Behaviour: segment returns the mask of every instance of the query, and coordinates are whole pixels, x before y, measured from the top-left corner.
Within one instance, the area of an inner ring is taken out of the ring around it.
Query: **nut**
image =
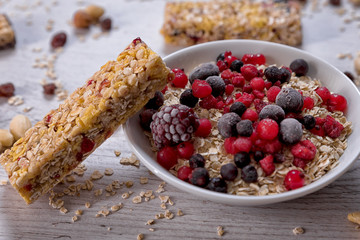
[[[360,53],[359,53],[354,61],[354,66],[356,71],[359,76],[360,74]]]
[[[15,140],[17,140],[24,136],[26,131],[32,126],[30,120],[24,115],[17,115],[11,120],[10,125],[10,131],[13,136],[14,136]]]
[[[14,142],[14,138],[12,134],[7,130],[3,129],[0,129],[0,141],[1,145],[5,147],[9,147],[12,146],[13,142]]]
[[[90,6],[86,7],[85,12],[91,17],[94,22],[98,22],[100,18],[104,13],[104,9],[102,7],[95,5],[88,5]]]
[[[77,28],[88,28],[90,26],[92,19],[90,15],[84,11],[83,10],[79,10],[75,12],[73,19],[74,26]]]
[[[347,217],[349,221],[354,222],[352,223],[360,224],[360,212],[352,212],[354,213],[349,213]]]

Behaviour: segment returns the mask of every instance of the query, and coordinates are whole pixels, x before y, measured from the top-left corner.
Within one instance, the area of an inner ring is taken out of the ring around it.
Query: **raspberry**
[[[217,109],[219,109],[220,110],[224,108],[225,104],[223,101],[219,101],[218,103],[217,101],[216,108]]]
[[[188,77],[187,76],[183,71],[184,70],[178,69],[174,69],[172,70],[175,74],[175,75],[174,79],[171,82],[172,86],[179,88],[183,88],[187,85],[188,81]]]
[[[243,113],[242,117],[243,121],[245,119],[251,120],[249,121],[255,122],[258,118],[258,114],[253,109],[249,109],[249,108]]]
[[[277,86],[273,86],[271,87],[270,87],[266,94],[269,101],[271,102],[275,102],[276,98],[278,94],[281,90],[281,88]]]
[[[194,147],[192,143],[190,142],[184,142],[177,145],[177,152],[179,157],[186,159],[188,159],[193,155],[194,151]]]
[[[234,77],[234,73],[229,69],[224,70],[221,74],[221,78],[224,79],[230,80]]]
[[[252,93],[255,97],[255,98],[259,99],[263,99],[265,97],[265,93],[261,91],[257,90],[253,90]]]
[[[197,136],[202,137],[207,137],[211,132],[212,126],[210,120],[204,118],[199,120],[199,126],[195,132],[194,134]]]
[[[264,81],[265,85],[265,87],[268,91],[272,86],[272,83],[269,81]]]
[[[168,89],[168,86],[166,85],[163,90],[160,91],[164,94],[165,94]]]
[[[264,172],[265,172],[266,176],[271,175],[275,170],[275,166],[274,162],[273,157],[272,155],[269,155],[267,156],[261,160],[259,162],[260,165]]]
[[[243,88],[243,92],[246,93],[251,93],[252,91],[251,85],[248,83],[244,85]]]
[[[314,106],[314,100],[310,97],[305,96],[304,98],[303,96],[303,100],[304,102],[302,110],[307,109],[311,110]]]
[[[308,161],[300,158],[296,158],[296,156],[293,160],[293,162],[292,162],[294,166],[304,169],[305,169],[306,165],[307,165]]]
[[[331,96],[331,94],[329,90],[325,87],[320,87],[315,90],[315,91],[321,98],[324,104],[326,104],[328,100]]]
[[[232,163],[228,163],[226,164],[221,166],[220,171],[220,173],[223,179],[228,181],[232,181],[236,178],[238,174],[238,170],[236,166]]]
[[[255,139],[255,146],[263,152],[265,153],[274,154],[280,152],[282,148],[282,145],[278,139],[270,140],[257,139],[256,141]]]
[[[244,54],[244,55],[241,60],[245,64],[250,64],[257,65],[255,64],[262,65],[266,63],[266,59],[264,55],[262,54]]]
[[[298,143],[291,148],[291,152],[295,158],[299,158],[310,161],[314,159],[316,152],[316,148],[314,144],[309,140],[303,140]]]
[[[236,152],[245,152],[249,153],[252,147],[252,143],[250,138],[248,137],[238,137],[234,142],[234,146],[236,150]]]
[[[229,137],[231,138],[226,138],[224,142],[224,147],[227,153],[232,154],[238,153],[237,152],[237,151],[234,145],[234,142],[238,139],[235,137]]]
[[[264,107],[268,105],[268,103],[263,101],[259,99],[255,99],[254,102],[255,108],[257,113],[259,114]]]
[[[204,168],[195,168],[192,172],[189,178],[191,183],[195,185],[200,187],[204,187],[208,184],[209,180],[209,175],[208,171]]]
[[[160,149],[157,154],[157,162],[163,167],[168,170],[172,168],[175,164],[177,164],[178,157],[177,153],[175,149],[169,146],[165,146],[164,148]]]
[[[206,160],[204,158],[201,154],[194,154],[194,156],[193,154],[189,160],[189,162],[190,168],[194,169],[200,167],[204,167],[205,165]]]
[[[325,132],[323,126],[323,125],[325,121],[326,120],[319,117],[316,117],[315,120],[315,125],[311,130],[310,128],[310,132],[316,135],[321,136],[325,136]]]
[[[177,177],[182,180],[185,181],[189,181],[189,176],[191,175],[192,171],[193,170],[189,167],[187,166],[183,166],[179,168],[177,173]]]
[[[236,87],[243,87],[245,83],[245,77],[244,79],[243,75],[239,74],[237,74],[232,78],[231,79],[231,83]]]
[[[347,106],[347,102],[346,98],[339,94],[331,94],[331,95],[327,103],[328,107],[328,109],[332,112],[336,111],[340,111],[344,112],[346,110]]]
[[[258,71],[256,67],[254,65],[250,64],[246,64],[242,67],[241,68],[241,72],[244,77],[247,81],[249,81],[253,78],[258,76]]]
[[[247,108],[250,107],[250,106],[254,99],[255,98],[254,95],[244,92],[243,95],[236,99],[235,102],[242,102]]]
[[[253,90],[263,91],[265,87],[265,83],[263,79],[264,78],[258,77],[254,77],[256,78],[251,79],[250,84]]]
[[[223,111],[224,115],[225,113],[229,113],[230,112],[230,108],[227,106],[225,107],[224,107]],[[230,104],[231,104],[231,103],[230,102]]]
[[[205,108],[203,109],[208,109],[208,110],[212,108],[215,108],[217,103],[217,102],[216,98],[212,95],[210,95],[202,99],[199,103],[200,107]]]
[[[225,51],[224,54],[224,59],[227,57],[232,55],[232,52],[230,51]]]
[[[326,135],[332,138],[336,138],[340,136],[342,131],[344,128],[342,124],[337,121],[332,117],[329,115],[327,115],[324,122],[323,127],[325,134]]]
[[[227,69],[228,69],[228,68],[227,64],[223,61],[222,60],[218,60],[216,65],[218,66],[220,72],[222,72]]]
[[[234,99],[230,96],[228,97],[227,97],[225,101],[225,105],[230,105],[234,103]]]
[[[150,125],[151,130],[153,138],[157,147],[159,147],[178,144],[178,143],[190,140],[192,132],[195,132],[199,125],[199,121],[198,117],[191,108],[184,105],[178,104],[163,107],[160,111],[153,115],[153,120]]]
[[[264,119],[260,121],[256,129],[257,132],[259,137],[262,139],[267,140],[271,140],[278,136],[279,131],[279,127],[277,123],[277,122],[272,119]]]
[[[195,79],[192,85],[192,92],[195,97],[200,98],[204,98],[208,96],[212,93],[212,89],[210,85],[205,81]]]
[[[234,85],[232,84],[228,84],[227,86],[226,84],[225,91],[225,92],[227,96],[231,95],[234,90]]]
[[[284,179],[284,185],[287,190],[291,190],[303,187],[305,183],[305,175],[301,172],[298,170],[290,170],[286,175]]]

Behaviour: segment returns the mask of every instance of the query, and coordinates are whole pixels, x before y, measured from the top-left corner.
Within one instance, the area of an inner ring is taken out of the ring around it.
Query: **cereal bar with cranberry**
[[[241,1],[235,0],[213,0],[205,2],[168,2],[165,7],[164,22],[161,30],[166,42],[175,45],[191,45],[204,42],[227,39],[252,39],[276,42],[293,46],[301,44],[302,40],[301,13],[301,9],[299,4],[293,1],[288,3],[267,1],[261,2],[256,2],[248,0]]]
[[[50,111],[45,117],[26,132],[25,136],[17,141],[11,149],[6,150],[0,158],[0,162],[6,170],[11,184],[20,194],[28,204],[33,202],[40,196],[48,191],[58,183],[108,138],[122,124],[131,116],[141,109],[154,95],[156,91],[162,90],[168,81],[173,77],[173,73],[166,66],[159,55],[154,52],[143,42],[138,37],[113,61],[109,61],[87,81],[85,85],[77,89],[55,110]]]
[[[0,50],[11,48],[13,48],[15,45],[15,34],[7,17],[5,14],[0,14]]]

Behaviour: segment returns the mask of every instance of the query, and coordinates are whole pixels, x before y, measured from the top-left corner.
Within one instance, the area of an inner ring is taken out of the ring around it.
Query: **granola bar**
[[[173,74],[166,66],[160,57],[138,38],[133,41],[114,61],[109,61],[87,81],[85,85],[75,90],[58,109],[50,111],[45,117],[26,132],[25,137],[20,139],[0,157],[0,162],[7,171],[11,185],[17,190],[27,203],[31,203],[43,194],[47,192],[58,183],[91,153],[98,147],[123,123],[132,115],[142,108],[154,95],[155,91],[163,89],[167,81]]]
[[[0,50],[11,48],[13,48],[15,45],[15,34],[8,19],[5,14],[0,14]]]
[[[249,0],[239,1],[224,0],[220,1],[213,0],[206,2],[167,2],[165,9],[164,23],[161,32],[164,36],[165,42],[176,45],[189,45],[216,40],[231,39],[253,39],[269,41],[295,46],[301,44],[302,40],[300,5],[294,2],[284,3],[268,1],[269,2],[254,2]]]

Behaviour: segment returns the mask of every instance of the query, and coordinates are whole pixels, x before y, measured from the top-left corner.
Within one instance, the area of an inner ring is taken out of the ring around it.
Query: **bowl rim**
[[[339,169],[336,166],[337,171],[330,171],[319,179],[301,188],[271,195],[257,196],[246,196],[223,193],[219,193],[195,186],[179,179],[168,171],[160,166],[150,155],[151,161],[145,158],[141,149],[137,149],[134,144],[133,144],[136,140],[130,131],[130,121],[128,120],[122,127],[126,139],[135,154],[146,167],[157,176],[180,190],[194,194],[204,199],[222,203],[245,206],[249,206],[262,205],[286,201],[307,195],[316,191],[328,185],[333,182],[345,173],[353,165],[360,155],[360,148],[354,158]],[[343,75],[344,79],[351,82],[346,75],[323,59],[317,57],[308,52],[289,46],[276,43],[256,40],[246,40],[238,39],[236,40],[224,40],[208,42],[184,48],[170,54],[163,58],[164,62],[174,57],[195,49],[199,50],[206,49],[213,46],[221,44],[251,44],[276,47],[286,49],[302,55],[306,55],[328,66],[339,73]],[[352,86],[355,90],[360,99],[360,93],[358,88],[353,83]]]

